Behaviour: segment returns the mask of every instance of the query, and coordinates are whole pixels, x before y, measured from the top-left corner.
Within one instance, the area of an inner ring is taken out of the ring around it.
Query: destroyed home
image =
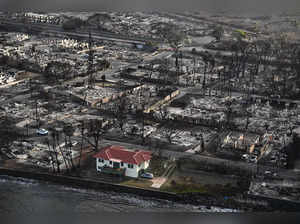
[[[260,17],[228,16],[224,13],[216,15],[204,12],[63,12],[59,13],[27,12],[0,14],[4,18],[0,25],[0,145],[0,157],[1,169],[21,170],[25,172],[42,173],[51,177],[72,178],[83,184],[88,180],[94,183],[102,183],[115,189],[145,189],[154,195],[171,193],[185,200],[233,208],[272,210],[279,209],[269,201],[276,200],[285,205],[299,200],[298,184],[299,174],[299,96],[299,41],[296,24],[286,21],[297,16]],[[280,25],[277,31],[271,21]]]

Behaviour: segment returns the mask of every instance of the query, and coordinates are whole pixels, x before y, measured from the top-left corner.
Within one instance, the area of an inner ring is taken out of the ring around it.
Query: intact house
[[[139,150],[132,151],[128,150],[121,146],[109,146],[104,148],[99,152],[94,155],[94,158],[96,158],[96,168],[98,172],[111,173],[121,172],[125,176],[136,178],[139,176],[140,171],[148,168],[151,158],[151,152]]]

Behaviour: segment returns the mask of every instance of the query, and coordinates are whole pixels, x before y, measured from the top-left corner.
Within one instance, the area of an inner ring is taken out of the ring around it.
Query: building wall
[[[130,177],[137,178],[139,173],[140,168],[135,164],[133,164],[133,168],[128,168],[128,164],[125,165],[124,163],[125,167],[126,167],[125,175]]]
[[[133,168],[128,168],[128,164],[124,162],[122,167],[120,163],[120,168],[126,168],[125,175],[130,177],[137,178],[141,169],[147,169],[149,165],[149,162],[147,161],[139,165],[133,164]],[[98,172],[101,172],[101,168],[105,166],[105,165],[109,167],[113,167],[113,161],[110,165],[110,161],[108,160],[104,160],[104,163],[100,162],[101,159],[96,159],[96,168]]]
[[[141,164],[141,169],[147,169],[149,166],[149,161],[145,161],[145,162]]]
[[[105,166],[105,165],[111,167],[113,167],[113,164],[111,164],[110,165],[109,160],[104,160],[104,163],[100,162],[100,159],[96,159],[96,167],[97,171],[101,171],[101,168]]]

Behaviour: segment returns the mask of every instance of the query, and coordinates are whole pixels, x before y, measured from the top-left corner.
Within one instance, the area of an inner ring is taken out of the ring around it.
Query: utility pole
[[[258,176],[260,171],[259,166],[259,160],[257,160],[256,167],[256,176]],[[252,174],[252,179],[253,181],[254,177]]]
[[[36,98],[35,100],[35,112],[36,116],[37,128],[41,127],[40,126],[39,124],[38,113],[38,103]]]
[[[93,88],[95,83],[93,72],[93,66],[94,56],[92,48],[93,43],[92,42],[92,36],[90,31],[89,34],[89,44],[88,42],[89,49],[88,66],[88,72],[89,76],[88,85],[89,88]]]
[[[176,77],[178,85],[180,80],[179,76],[180,78],[179,72],[180,74],[180,67],[178,58],[179,56],[179,52],[177,46],[175,51],[176,57],[175,61],[176,71],[176,75],[178,77]]]
[[[32,85],[32,80],[30,77],[29,82],[30,97],[32,98],[32,90],[33,92]]]
[[[183,72],[183,55],[181,50],[179,54],[181,55],[179,55],[180,57],[180,71],[179,78],[178,78],[179,80],[180,76]]]
[[[206,84],[206,74],[207,66],[207,62],[205,62],[204,69],[204,75],[202,84],[202,88],[205,88]]]
[[[27,121],[26,125],[27,133],[27,137],[29,137],[29,122]]]
[[[195,85],[195,78],[196,70],[195,72],[196,63],[196,59],[194,55],[193,60],[193,85]]]
[[[223,73],[223,77],[222,88],[223,86],[222,90],[223,88],[222,94],[225,94],[226,92],[226,78],[229,73],[229,71],[227,71],[226,67]]]

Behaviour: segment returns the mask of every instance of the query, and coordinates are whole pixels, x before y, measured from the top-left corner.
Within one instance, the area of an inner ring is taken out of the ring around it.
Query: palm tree
[[[67,161],[65,157],[65,155],[62,149],[61,148],[60,144],[59,143],[59,132],[56,132],[56,136],[57,142],[59,144],[57,144],[60,151],[60,153],[62,156],[64,163],[66,167],[67,171],[69,171],[69,167]]]
[[[57,141],[56,136],[57,138],[56,130],[54,130],[51,132],[52,142],[53,140],[52,144],[52,148],[55,156],[55,160],[57,167],[57,172],[60,173],[60,163],[58,159],[58,152],[56,150],[56,139]]]
[[[80,153],[78,163],[78,168],[80,168],[81,162],[82,153],[83,149],[84,137],[83,138],[84,134],[84,121],[81,121],[81,142]]]
[[[55,172],[54,159],[50,145],[50,142],[48,138],[46,138],[44,143],[47,145],[50,153],[50,163],[52,166],[52,171]]]
[[[71,136],[73,136],[75,130],[74,129],[72,125],[65,125],[63,129],[64,134],[65,138],[65,148],[67,149],[70,162],[71,162],[72,169],[76,168],[75,167],[73,160],[72,154],[72,150],[73,144],[72,146]]]

